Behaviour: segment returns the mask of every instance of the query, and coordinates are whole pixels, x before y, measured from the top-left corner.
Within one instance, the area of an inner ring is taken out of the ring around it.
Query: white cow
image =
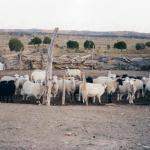
[[[116,74],[111,73],[111,71],[108,71],[108,77],[113,78],[111,79],[116,79]]]
[[[142,80],[138,79],[132,79],[131,77],[130,82],[133,81],[135,88],[136,86],[137,92],[137,98],[140,98],[141,90],[142,92],[142,97],[144,97],[144,84]]]
[[[74,77],[69,77],[71,78],[65,79],[65,91],[67,95],[69,95],[71,101],[74,101],[74,94],[76,87],[75,81]],[[64,92],[63,91],[63,83],[64,83],[63,79],[59,79],[61,80],[58,80],[58,88],[60,93]]]
[[[43,83],[45,80],[46,75],[46,71],[44,70],[34,70],[31,74],[31,81],[35,82],[36,83]]]
[[[79,77],[81,80],[82,75],[80,70],[78,69],[69,69],[67,68],[66,72],[66,76],[73,77]]]
[[[5,65],[4,64],[0,62],[0,70],[5,70]]]
[[[90,97],[94,98],[93,101],[95,104],[95,98],[97,97],[99,101],[100,104],[101,102],[101,97],[104,93],[107,86],[105,85],[107,84],[102,84],[86,83],[84,80],[84,82],[80,84],[79,89],[79,102],[80,100],[80,96],[82,96],[83,103],[87,102],[86,103],[87,106],[88,104],[88,98]]]
[[[40,104],[40,98],[44,95],[45,89],[46,88],[39,83],[34,83],[30,81],[26,81],[23,85],[23,88],[21,90],[21,95],[23,96],[23,100],[27,100],[29,97],[34,96],[38,101]]]
[[[145,90],[150,92],[150,80],[148,80],[146,84]]]
[[[135,86],[133,81],[128,78],[127,77],[125,81],[124,81],[121,79],[117,79],[118,84],[119,82],[118,88],[119,86],[119,90],[117,95],[117,99],[118,101],[123,99],[122,98],[122,97],[127,94],[128,95],[127,98],[128,99],[130,104],[131,104],[135,103],[133,101],[135,98],[135,94],[137,90],[136,86]]]
[[[13,76],[3,76],[1,79],[1,81],[10,81],[11,80],[15,81],[20,77],[18,76],[20,75],[16,74]]]
[[[25,82],[28,81],[29,81],[29,75],[23,75],[25,76],[20,76],[16,81],[15,83],[16,87],[16,94],[19,95],[20,95],[21,89],[22,89]]]

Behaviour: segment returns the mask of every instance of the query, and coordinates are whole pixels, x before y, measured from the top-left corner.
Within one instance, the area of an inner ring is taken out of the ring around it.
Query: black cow
[[[93,78],[89,76],[86,78],[86,82],[91,83],[93,83]]]
[[[123,81],[125,80],[121,79],[118,79],[115,81],[117,81],[119,85],[123,85]]]
[[[16,88],[15,83],[16,82],[12,80],[10,81],[1,81],[0,84],[0,98],[1,100],[5,100],[6,97],[8,103],[9,99],[10,99],[12,103],[13,101],[13,97],[15,94]]]

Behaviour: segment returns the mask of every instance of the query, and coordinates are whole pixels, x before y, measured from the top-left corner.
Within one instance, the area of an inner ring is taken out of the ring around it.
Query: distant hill
[[[102,37],[119,37],[136,38],[143,38],[150,39],[150,33],[142,33],[130,31],[110,31],[106,32],[94,31],[84,31],[68,30],[61,30],[60,29],[59,34],[64,35],[81,36],[85,36]],[[23,32],[26,33],[44,33],[42,34],[48,33],[52,33],[52,30],[38,29],[0,29],[0,32],[7,32],[12,33],[10,32],[17,33]]]

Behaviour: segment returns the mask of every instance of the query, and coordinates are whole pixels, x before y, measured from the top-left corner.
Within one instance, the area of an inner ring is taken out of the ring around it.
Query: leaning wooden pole
[[[51,43],[48,50],[48,58],[47,62],[46,75],[45,80],[46,78],[46,89],[43,99],[43,103],[47,105],[48,106],[50,106],[51,99],[51,95],[52,79],[52,71],[53,55],[53,48],[55,39],[57,35],[58,29],[59,28],[55,28],[51,39]]]

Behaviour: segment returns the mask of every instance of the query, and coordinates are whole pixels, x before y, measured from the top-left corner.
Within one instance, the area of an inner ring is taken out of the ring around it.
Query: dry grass
[[[73,53],[76,51],[72,50],[67,50],[67,48],[65,46],[67,41],[70,40],[75,40],[79,42],[80,46],[79,51],[82,52],[86,53],[90,53],[90,51],[84,50],[83,45],[84,41],[88,39],[89,40],[93,40],[96,46],[95,53],[99,55],[114,56],[118,56],[123,55],[121,56],[136,57],[143,57],[150,56],[150,49],[146,48],[145,50],[138,50],[140,51],[135,50],[135,44],[139,42],[143,42],[144,43],[150,40],[144,39],[126,38],[116,38],[106,37],[108,38],[102,37],[97,37],[75,36],[60,35],[56,38],[55,45],[56,43],[59,47],[54,47],[55,55],[60,55],[65,54],[69,52]],[[10,35],[7,33],[0,33],[0,50],[1,54],[11,53],[9,50],[8,45],[9,39],[13,37],[19,38],[24,44],[26,50],[34,49],[34,46],[29,46],[28,43],[33,36],[38,36],[42,38],[43,39],[44,37],[44,35],[37,35],[33,34],[32,36],[27,35],[23,36],[14,36]],[[128,46],[127,50],[126,50],[122,52],[119,50],[114,49],[112,48],[114,43],[118,41],[122,41],[122,40],[126,42]],[[111,49],[107,50],[107,47],[108,43],[111,47]],[[42,45],[41,44],[41,48],[45,48],[48,46]],[[50,36],[48,33],[46,36]]]

